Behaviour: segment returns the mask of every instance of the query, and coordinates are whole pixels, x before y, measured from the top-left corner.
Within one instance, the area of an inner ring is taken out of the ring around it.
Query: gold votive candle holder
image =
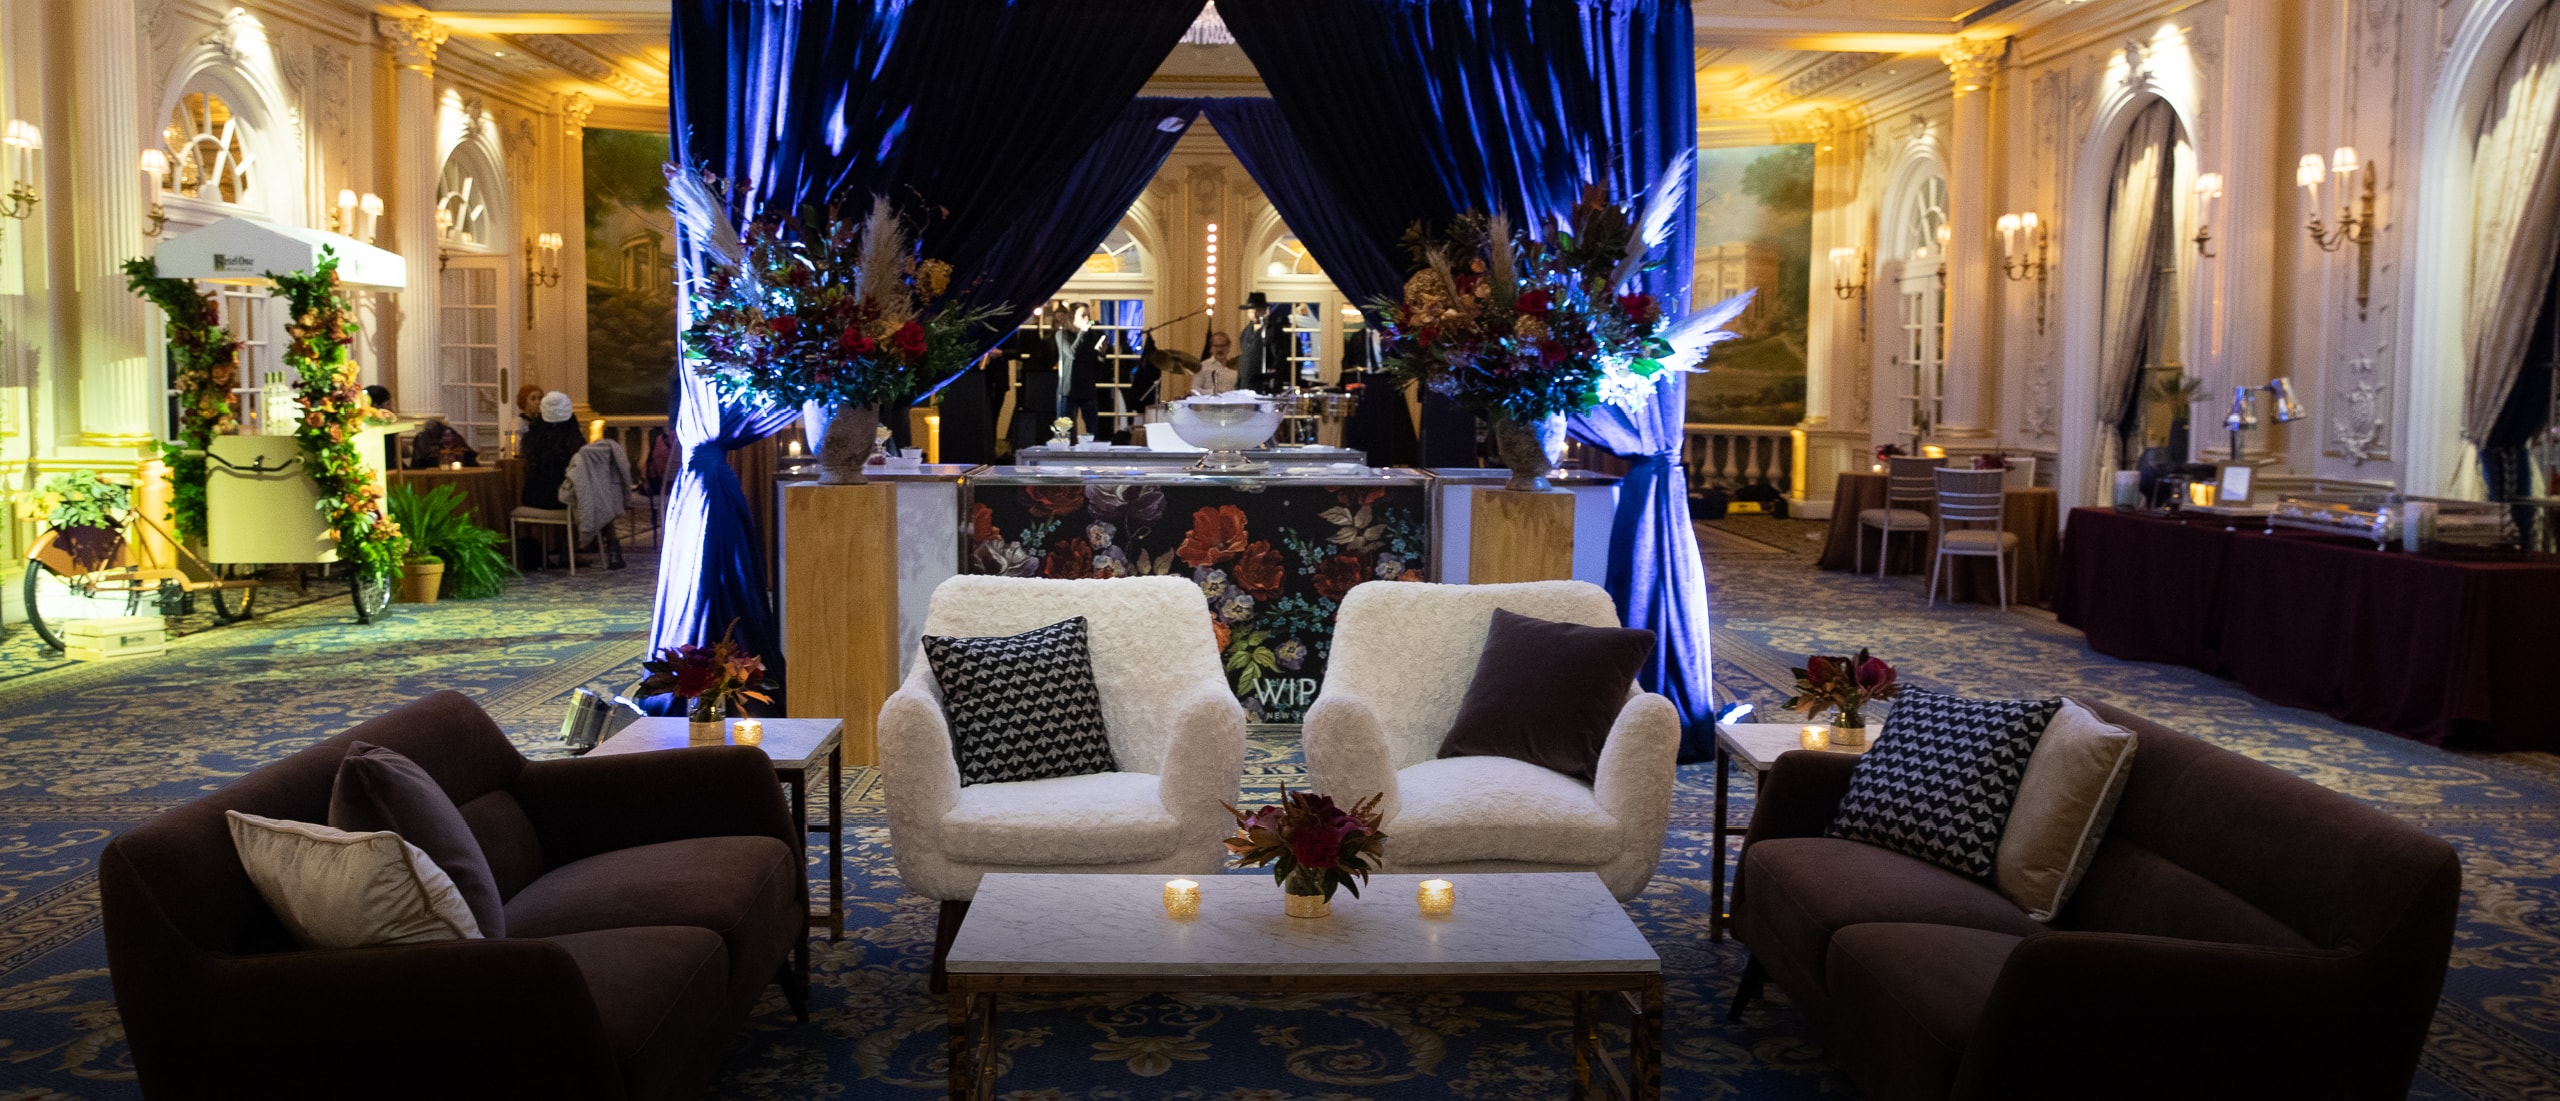
[[[753,746],[760,745],[762,738],[762,723],[756,719],[740,719],[735,721],[731,729],[731,739],[736,745]]]
[[[1800,733],[1800,748],[1808,750],[1824,750],[1830,746],[1830,730],[1826,725],[1815,724],[1802,726]]]
[[[1417,904],[1420,912],[1426,915],[1449,915],[1454,908],[1454,883],[1444,879],[1431,879],[1420,882],[1417,889]]]
[[[1165,884],[1163,894],[1163,904],[1168,914],[1175,917],[1195,917],[1199,910],[1201,899],[1200,885],[1195,881],[1188,879],[1174,879]]]
[[[2192,482],[2187,485],[2188,502],[2195,507],[2206,508],[2214,507],[2218,501],[2218,485],[2210,482]]]

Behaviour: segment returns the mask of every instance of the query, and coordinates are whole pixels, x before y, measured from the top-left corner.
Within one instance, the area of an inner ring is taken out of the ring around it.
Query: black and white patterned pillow
[[[963,785],[1019,781],[1119,771],[1107,734],[1089,652],[1087,619],[1078,617],[1012,636],[990,637],[923,636],[923,647],[940,688]]]
[[[1978,878],[1992,874],[2000,840],[2035,745],[2062,703],[2062,699],[2028,700],[1971,699],[1906,688],[1897,696],[1879,736],[1854,767],[1849,786],[1826,835],[1863,842],[1899,852]]]

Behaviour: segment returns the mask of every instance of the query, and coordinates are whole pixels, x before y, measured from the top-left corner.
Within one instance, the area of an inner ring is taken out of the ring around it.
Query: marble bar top
[[[1372,468],[1356,464],[1323,464],[1295,465],[1274,460],[1266,470],[1248,473],[1219,473],[1158,466],[1112,465],[1104,462],[1088,466],[1051,465],[1038,467],[994,466],[981,468],[972,480],[984,484],[1007,485],[1077,484],[1087,482],[1148,485],[1197,484],[1259,486],[1281,481],[1311,484],[1422,485],[1430,480],[1422,472],[1406,468]]]
[[[1163,907],[1163,887],[1174,875],[986,874],[947,958],[950,972],[975,974],[1225,976],[1306,973],[1337,975],[1451,975],[1658,972],[1661,960],[1599,878],[1591,872],[1374,876],[1359,898],[1338,891],[1328,918],[1287,917],[1280,888],[1267,873],[1195,876],[1203,895],[1197,916],[1176,919]],[[1447,916],[1422,916],[1416,902],[1417,883],[1443,877],[1455,883],[1455,907]]]

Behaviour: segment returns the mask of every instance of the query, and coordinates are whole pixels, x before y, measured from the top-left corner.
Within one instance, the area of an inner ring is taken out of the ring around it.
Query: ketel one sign
[[[256,272],[261,266],[255,257],[239,254],[228,254],[216,252],[212,258],[214,268],[217,273]]]

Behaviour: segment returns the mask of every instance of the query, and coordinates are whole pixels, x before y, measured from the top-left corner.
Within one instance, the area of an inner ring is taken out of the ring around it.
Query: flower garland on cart
[[[692,295],[694,313],[683,340],[693,368],[729,400],[752,399],[780,408],[800,407],[818,454],[822,484],[860,484],[879,422],[880,409],[966,368],[980,351],[979,337],[1003,307],[969,307],[947,297],[954,273],[944,261],[920,258],[913,229],[883,198],[874,197],[866,217],[848,218],[840,205],[805,206],[794,216],[764,216],[735,229],[719,196],[728,190],[723,180],[668,167],[671,207],[708,260]]]
[[[1564,416],[1588,411],[1604,402],[1639,409],[1674,372],[1699,371],[1711,346],[1740,334],[1722,330],[1750,303],[1750,291],[1672,321],[1650,294],[1620,290],[1663,262],[1652,253],[1668,240],[1673,218],[1686,198],[1690,162],[1685,157],[1637,204],[1612,203],[1595,184],[1544,239],[1517,230],[1504,213],[1463,212],[1437,236],[1416,222],[1404,239],[1415,268],[1399,300],[1373,300],[1368,310],[1381,318],[1384,366],[1393,377],[1427,387],[1491,422],[1497,447],[1513,473],[1507,489],[1547,490],[1546,476],[1561,453]]]
[[[324,247],[313,269],[305,273],[265,273],[289,308],[284,363],[296,372],[296,395],[303,413],[294,428],[307,468],[321,494],[316,505],[325,515],[355,580],[387,581],[401,574],[407,539],[385,510],[383,490],[358,452],[355,441],[371,415],[361,393],[358,370],[347,349],[354,329],[349,301],[340,290],[336,255]]]
[[[166,317],[165,335],[172,362],[178,417],[173,440],[160,445],[172,492],[171,519],[179,540],[202,546],[207,532],[207,451],[214,437],[235,430],[232,394],[238,378],[237,355],[242,342],[222,325],[218,299],[213,293],[199,290],[191,280],[161,277],[151,257],[128,259],[123,267],[131,291],[160,308]]]

